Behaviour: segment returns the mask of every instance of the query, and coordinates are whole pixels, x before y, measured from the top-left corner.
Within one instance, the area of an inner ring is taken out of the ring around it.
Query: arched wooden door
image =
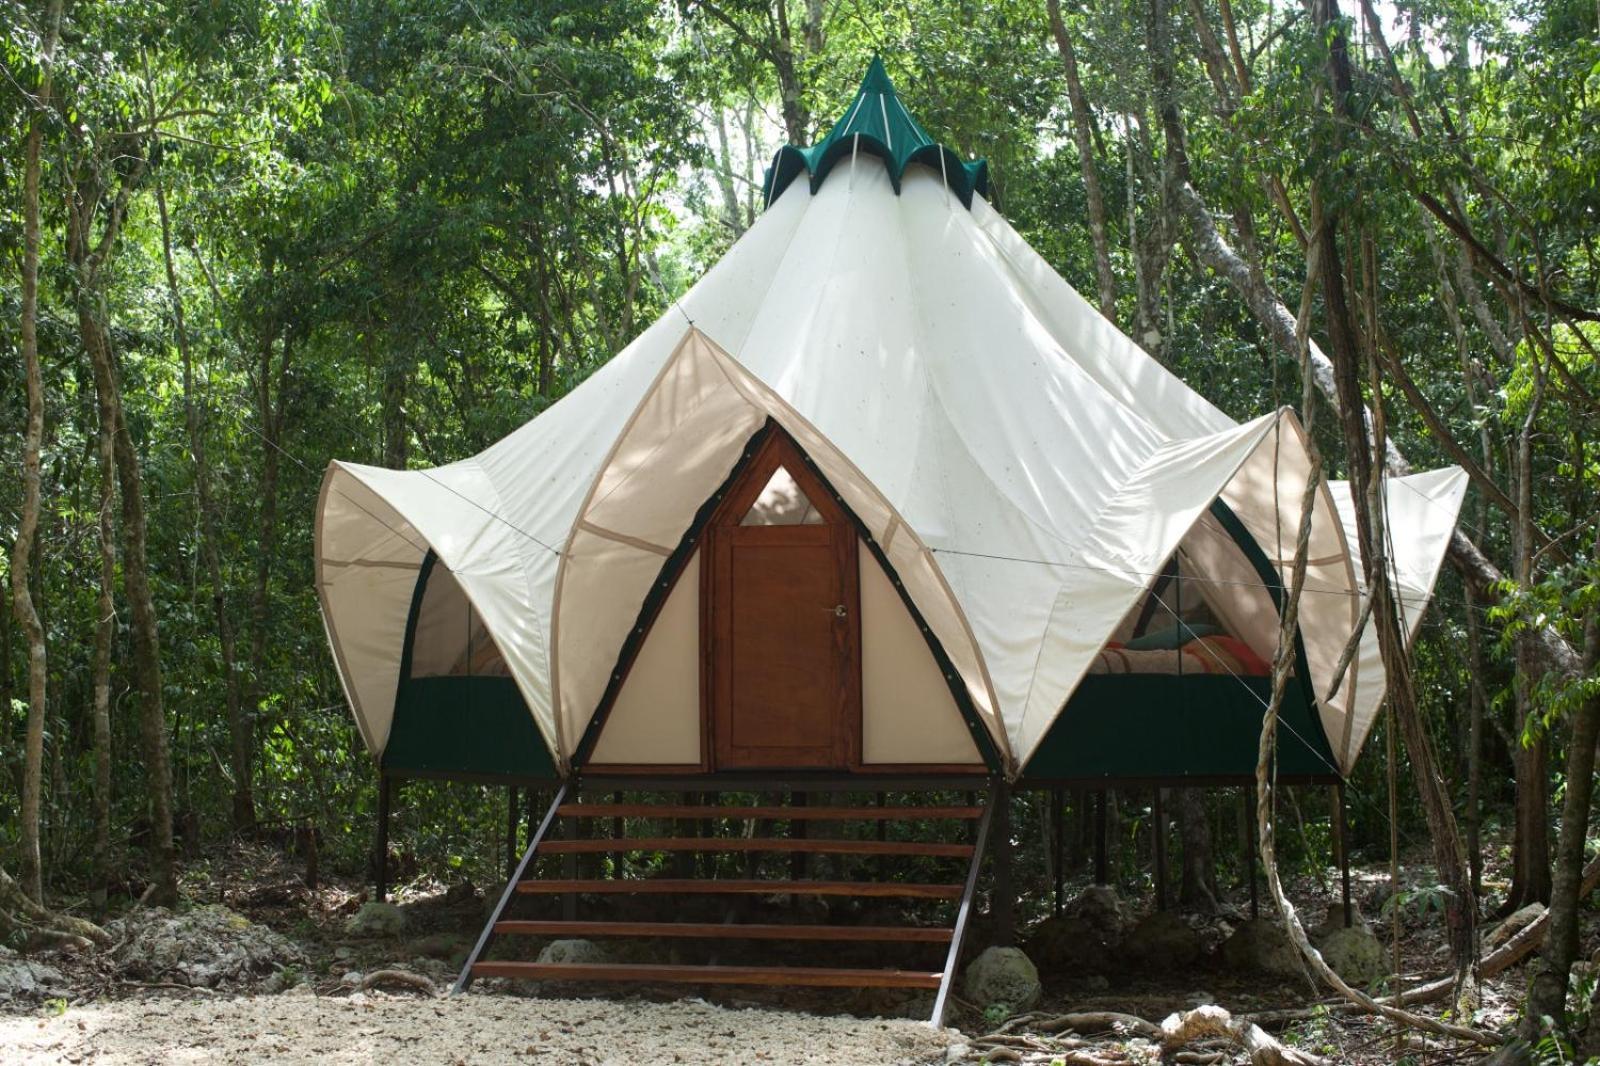
[[[798,446],[775,424],[708,524],[702,568],[702,646],[706,651],[704,693],[714,769],[846,769],[859,764],[861,725],[860,619],[856,532],[847,514],[807,466]]]

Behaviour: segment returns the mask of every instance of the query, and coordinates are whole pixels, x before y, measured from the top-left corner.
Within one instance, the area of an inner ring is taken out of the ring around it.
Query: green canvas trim
[[[955,151],[933,140],[901,103],[879,57],[874,57],[849,109],[823,140],[809,147],[787,145],[780,149],[764,176],[765,206],[769,206],[802,172],[809,175],[810,190],[814,195],[838,160],[863,152],[883,159],[896,195],[900,194],[904,172],[911,164],[922,164],[941,174],[946,184],[969,210],[974,193],[987,196],[989,191],[987,160],[963,161]]]
[[[513,678],[502,676],[449,676],[402,679],[398,693],[395,715],[381,765],[386,772],[509,777],[554,780],[559,776],[546,746]]]
[[[1264,703],[1270,696],[1270,677],[1213,675],[1086,675],[1024,769],[1022,780],[1063,780],[1248,777],[1254,774]],[[1327,753],[1316,749],[1324,734],[1299,677],[1295,677],[1284,693],[1277,747],[1277,771],[1280,775],[1333,777]]]

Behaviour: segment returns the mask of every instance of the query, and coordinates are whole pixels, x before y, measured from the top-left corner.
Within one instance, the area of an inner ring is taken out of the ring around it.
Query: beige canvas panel
[[[367,749],[376,757],[381,756],[391,727],[398,683],[399,657],[417,571],[427,549],[426,542],[405,519],[373,491],[343,473],[337,464],[330,464],[322,482],[316,525],[316,582],[321,611],[339,676]],[[357,567],[324,565],[322,554],[332,544],[329,554],[341,560],[357,559],[386,565]]]
[[[703,503],[724,483],[745,443],[766,418],[726,385],[725,374],[709,360],[692,358],[700,333],[690,330],[660,372],[650,393],[643,397],[594,482],[563,555],[554,606],[553,658],[556,672],[552,682],[562,726],[561,760],[569,759],[599,704],[622,646],[661,570],[662,557],[639,545],[677,545]],[[586,531],[591,528],[605,529],[604,537]]]
[[[1398,595],[1409,638],[1414,638],[1431,597],[1469,481],[1466,473],[1456,466],[1383,481],[1392,571],[1397,579]],[[1350,696],[1350,728],[1342,746],[1341,759],[1352,765],[1376,720],[1382,700],[1384,670],[1375,625],[1366,626],[1352,666],[1371,681]],[[1362,573],[1357,535],[1355,508],[1348,482],[1338,481],[1330,486],[1358,573]]]
[[[1199,594],[1225,631],[1246,643],[1258,655],[1270,662],[1275,655],[1280,629],[1279,617],[1270,592],[1243,551],[1215,517],[1206,513],[1180,544],[1185,606],[1192,594]]]
[[[471,608],[464,592],[446,566],[435,561],[424,590],[412,642],[411,677],[446,676],[466,654],[471,615]]]
[[[579,531],[568,544],[563,590],[568,605],[560,617],[562,649],[571,650],[568,669],[562,679],[561,692],[565,714],[562,731],[570,748],[562,754],[568,758],[581,739],[611,680],[622,648],[662,568],[663,558],[625,543]]]
[[[1319,565],[1307,565],[1299,609],[1300,634],[1322,724],[1334,752],[1339,754],[1349,733],[1351,693],[1370,680],[1354,667],[1334,700],[1326,699],[1337,662],[1354,629],[1359,609],[1359,591],[1354,570],[1349,564],[1344,532],[1325,484],[1315,496],[1312,530],[1307,554],[1308,560],[1329,560]],[[1281,431],[1247,461],[1221,495],[1287,584],[1290,578],[1310,460],[1298,418],[1281,423]],[[1348,761],[1340,759],[1341,769],[1348,770],[1353,762],[1353,753]]]
[[[884,555],[907,589],[937,587],[947,591],[943,597],[915,600],[926,624],[938,640],[965,690],[969,702],[994,734],[1004,735],[992,682],[989,678],[986,661],[981,655],[969,624],[933,555],[902,521],[897,521],[893,531],[895,535]],[[946,640],[947,634],[957,634],[960,639]]]
[[[700,626],[700,553],[694,552],[650,629],[606,721],[589,763],[600,765],[670,765],[699,764],[701,757]]]
[[[1025,765],[1112,631],[1150,588],[1168,558],[1217,496],[1259,449],[1271,446],[1277,423],[1294,417],[1288,409],[1206,437],[1174,442],[1157,450],[1091,521],[1092,536],[1075,559],[1047,571],[1058,591],[1040,644],[1041,650],[1024,713],[1016,728],[1016,751]]]
[[[771,416],[790,432],[869,530],[885,531],[896,513],[861,473],[817,430],[699,331],[691,329],[641,404],[599,475],[565,552],[555,606],[557,683],[566,745],[574,745],[597,708],[620,649],[660,568],[660,557],[630,546],[628,541],[676,545],[703,503],[727,480],[747,439]],[[951,593],[910,528],[895,539],[895,550],[909,554],[911,566],[899,571],[903,582],[970,689],[984,690],[982,662]],[[987,694],[977,704],[1003,749],[1003,734]],[[603,538],[585,532],[586,527],[602,527],[613,535]]]
[[[876,559],[863,545],[859,551],[863,702],[862,756],[864,764],[979,764],[983,761],[960,711],[920,629]]]

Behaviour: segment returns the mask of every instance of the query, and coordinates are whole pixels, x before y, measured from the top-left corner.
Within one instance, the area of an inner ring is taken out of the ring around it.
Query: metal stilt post
[[[1064,828],[1065,816],[1063,807],[1064,801],[1064,791],[1058,788],[1050,791],[1050,814],[1051,818],[1053,889],[1052,916],[1058,917],[1062,914],[1064,905]]]
[[[388,775],[380,771],[377,819],[377,834],[375,858],[375,896],[378,902],[386,901],[388,890],[388,851],[391,809],[392,780]]]
[[[1094,880],[1097,885],[1109,884],[1107,848],[1107,828],[1106,792],[1102,789],[1096,793],[1094,809],[1095,829],[1095,871]]]
[[[1168,902],[1167,887],[1167,861],[1166,842],[1167,830],[1163,799],[1163,791],[1159,786],[1154,789],[1154,835],[1153,840],[1154,872],[1157,906],[1157,911],[1166,911]]]

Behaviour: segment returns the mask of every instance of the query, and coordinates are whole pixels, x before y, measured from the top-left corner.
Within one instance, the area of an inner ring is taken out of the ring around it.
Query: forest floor
[[[1050,1018],[1065,1012],[1116,1011],[1159,1023],[1170,1014],[1207,1003],[1258,1019],[1283,1042],[1349,1066],[1465,1060],[1457,1050],[1413,1042],[1401,1049],[1393,1028],[1343,1010],[1305,984],[1229,970],[1209,955],[1188,966],[1100,975],[1043,971],[1043,1000],[1002,1051],[978,1038],[997,1026],[958,998],[946,1031],[926,1027],[927,994],[831,991],[804,993],[725,989],[690,997],[673,988],[629,988],[605,997],[485,981],[466,997],[441,997],[485,913],[483,895],[468,887],[413,886],[399,895],[410,926],[402,936],[354,936],[346,926],[365,898],[357,885],[335,883],[308,890],[281,854],[265,848],[243,848],[191,872],[184,894],[193,905],[221,904],[253,925],[276,931],[290,957],[193,988],[191,975],[138,974],[101,953],[35,955],[60,973],[61,983],[31,1000],[0,1001],[0,1056],[6,1063],[147,1063],[360,1062],[672,1063],[923,1064],[968,1061],[1051,1063],[1070,1052],[1109,1063],[1160,1062],[1156,1047],[1125,1032],[1084,1039],[1048,1031]],[[1437,915],[1415,903],[1402,909],[1402,964],[1411,984],[1447,969]],[[1493,1030],[1509,1022],[1525,978],[1519,966],[1486,985],[1476,1025]],[[1387,874],[1358,868],[1355,897],[1367,914],[1378,912]],[[1305,879],[1290,889],[1306,915],[1321,916],[1328,899],[1325,887]],[[395,969],[424,976],[434,993],[367,978]],[[1214,1044],[1189,1061],[1244,1063],[1242,1051]],[[1237,909],[1200,925],[1214,939],[1245,914]]]

